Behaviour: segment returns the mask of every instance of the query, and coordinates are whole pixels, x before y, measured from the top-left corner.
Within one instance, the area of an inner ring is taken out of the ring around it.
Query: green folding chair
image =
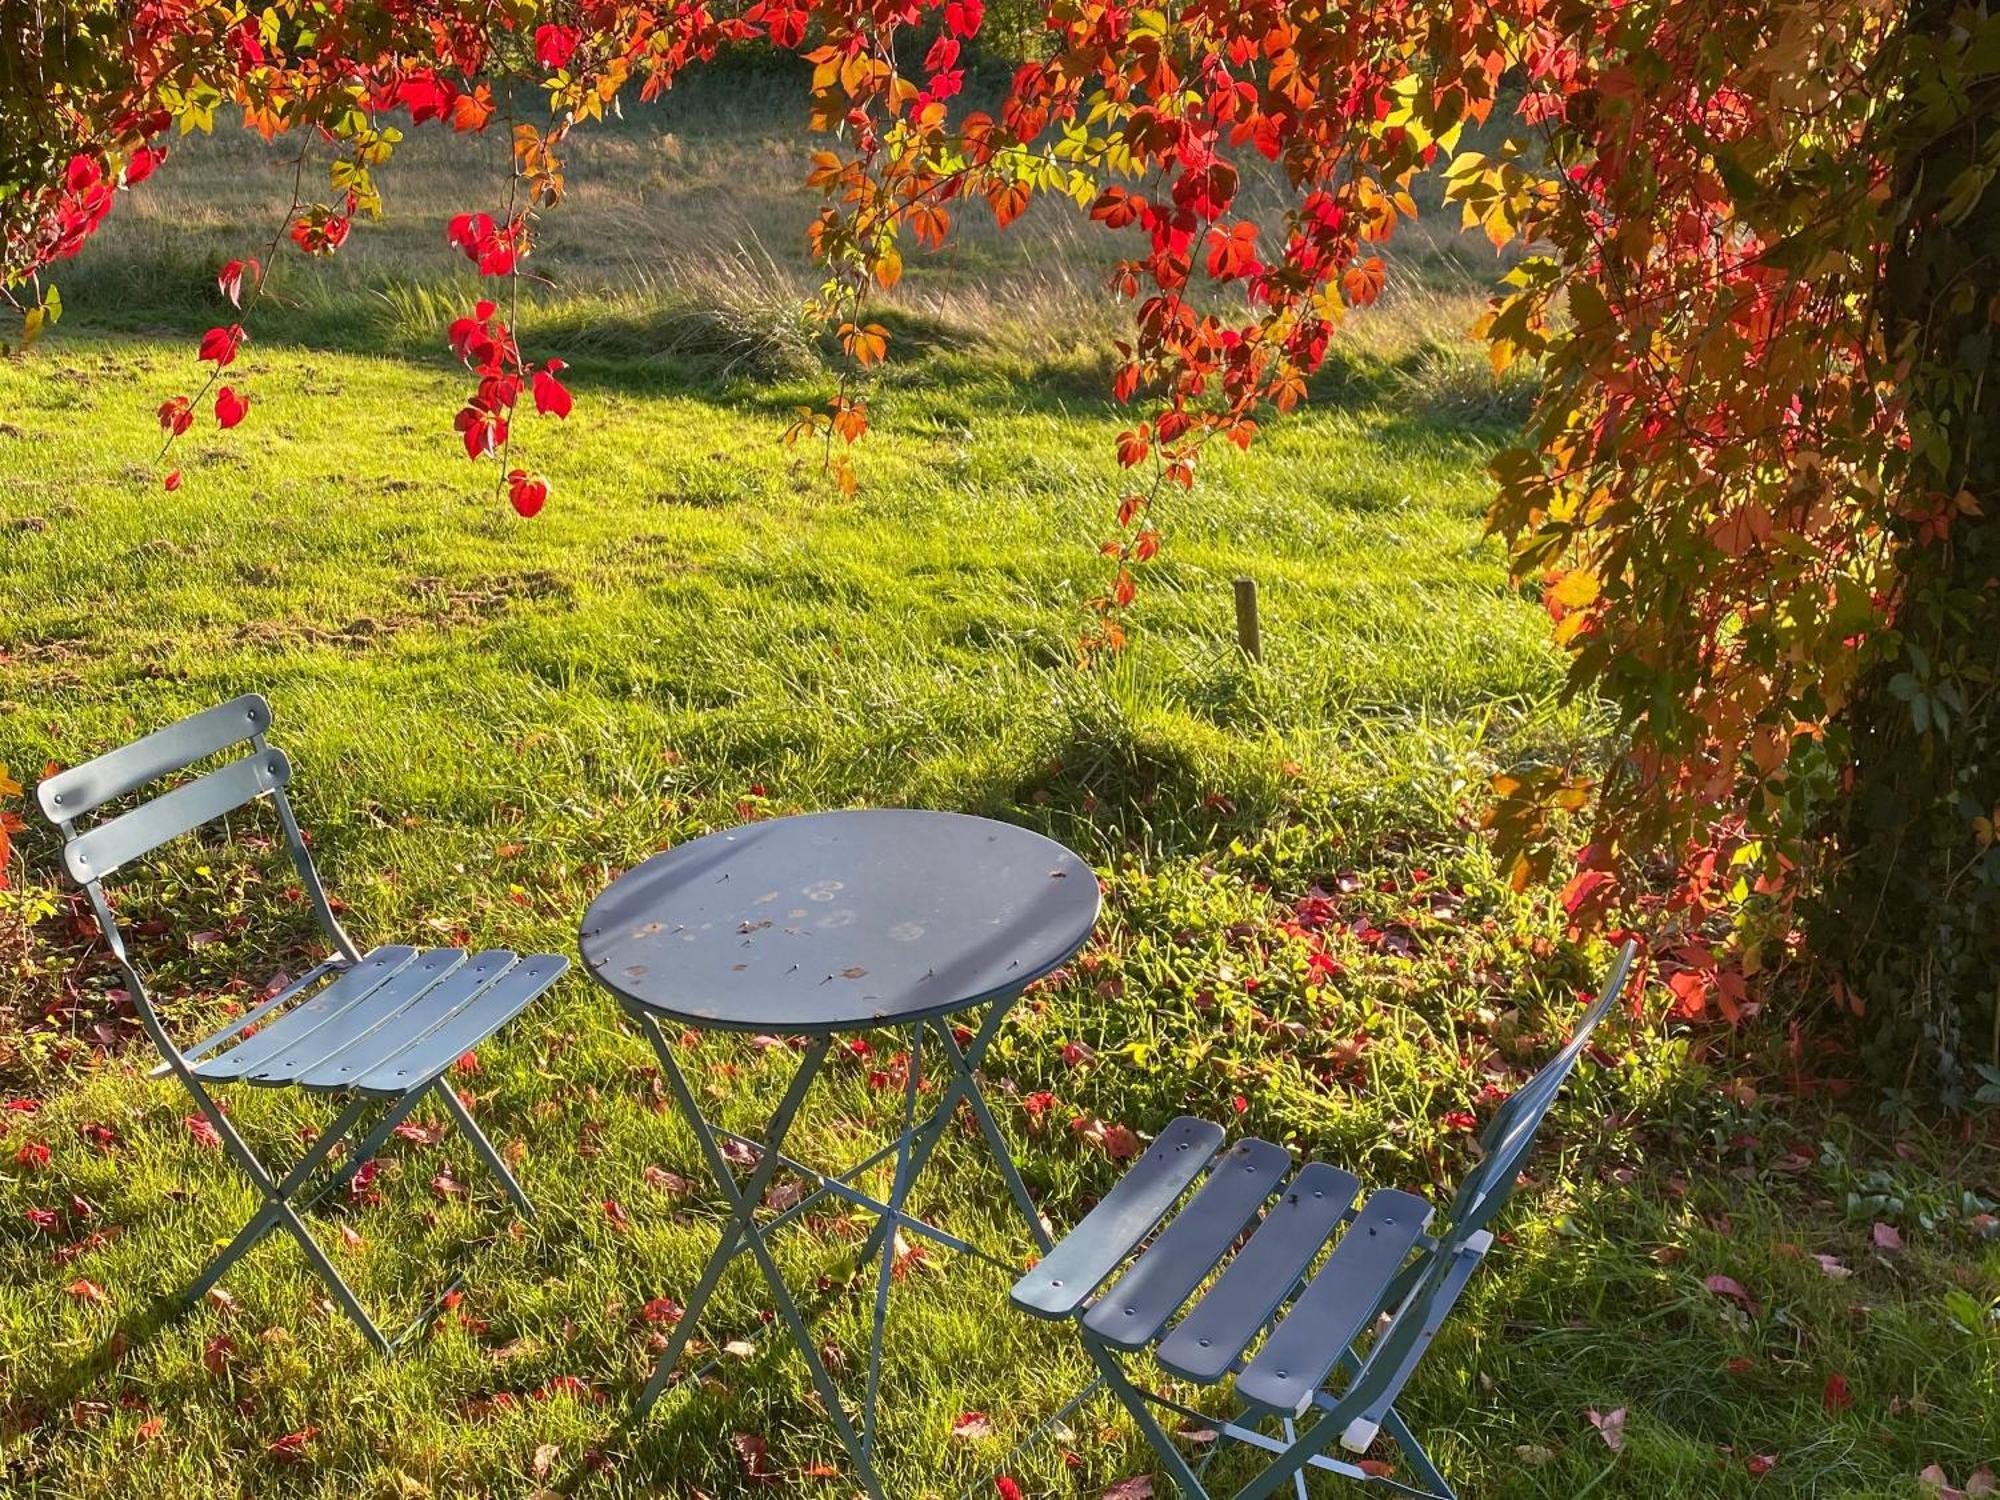
[[[565,957],[391,946],[360,952],[335,917],[285,793],[292,767],[283,752],[265,742],[272,715],[264,698],[251,694],[201,713],[41,782],[37,794],[42,811],[63,831],[65,868],[86,894],[143,1025],[165,1059],[150,1076],[175,1075],[264,1197],[261,1208],[184,1294],[191,1304],[276,1227],[289,1231],[336,1299],[376,1348],[386,1354],[402,1341],[386,1338],[307,1230],[300,1212],[350,1180],[425,1097],[437,1097],[524,1216],[533,1216],[533,1205],[442,1075],[455,1060],[497,1031],[541,994],[568,968]],[[267,797],[274,806],[292,862],[334,954],[270,998],[188,1049],[178,1048],[160,1020],[103,889],[103,882],[125,866],[181,836]],[[219,1082],[296,1088],[346,1097],[335,1119],[283,1176],[265,1167],[208,1092]],[[247,743],[249,754],[115,814],[103,809],[195,763]],[[305,1186],[373,1109],[382,1116],[350,1156],[309,1196]],[[462,1276],[401,1337],[423,1328]]]
[[[1201,1475],[1228,1444],[1260,1450],[1270,1461],[1234,1493],[1235,1500],[1261,1500],[1288,1483],[1305,1500],[1307,1473],[1322,1472],[1426,1500],[1454,1500],[1453,1492],[1396,1408],[1396,1401],[1494,1237],[1488,1226],[1509,1200],[1538,1128],[1595,1028],[1617,1001],[1637,949],[1628,941],[1599,996],[1559,1054],[1502,1105],[1482,1137],[1483,1158],[1460,1186],[1439,1228],[1427,1200],[1396,1190],[1375,1191],[1356,1210],[1357,1177],[1326,1164],[1310,1163],[1293,1175],[1289,1152],[1263,1140],[1243,1139],[1217,1157],[1224,1130],[1191,1117],[1172,1122],[1102,1201],[1011,1290],[1016,1306],[1044,1319],[1074,1319],[1098,1374],[1045,1428],[1102,1388],[1124,1405],[1175,1484],[1192,1500],[1210,1500]],[[1149,1349],[1159,1368],[1201,1386],[1233,1380],[1239,1416],[1225,1423],[1133,1381],[1123,1357]],[[1155,1407],[1217,1432],[1220,1441],[1198,1468],[1162,1429]],[[1385,1431],[1394,1441],[1417,1483],[1356,1462]]]

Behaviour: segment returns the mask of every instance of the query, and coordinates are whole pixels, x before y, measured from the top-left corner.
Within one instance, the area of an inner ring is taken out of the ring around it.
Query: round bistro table
[[[883,1336],[898,1228],[1015,1271],[1016,1267],[903,1210],[909,1194],[961,1104],[970,1109],[993,1161],[1040,1249],[1051,1243],[978,1084],[975,1071],[1022,989],[1070,959],[1088,939],[1100,910],[1096,878],[1077,855],[1047,838],[1005,823],[960,814],[882,808],[773,819],[722,831],[657,855],[617,879],[587,910],[579,938],[586,968],[637,1022],[657,1052],[669,1090],[730,1210],[722,1236],[632,1417],[642,1417],[669,1381],[728,1265],[746,1252],[758,1261],[786,1326],[867,1494],[882,1497],[873,1461]],[[828,1195],[870,1210],[878,1219],[860,1258],[880,1257],[866,1383],[858,1425],[851,1419],[768,1247],[769,1238]],[[784,1154],[785,1140],[836,1038],[889,1027],[909,1032],[901,1128],[896,1138],[853,1167],[829,1175]],[[804,1037],[800,1064],[760,1139],[736,1134],[705,1118],[674,1054],[666,1027]],[[813,1184],[806,1197],[759,1225],[755,1213],[781,1167]],[[934,1107],[918,1112],[925,1037],[950,1079]],[[894,1159],[893,1183],[886,1201],[862,1192],[854,1183]],[[723,1154],[726,1141],[754,1148],[756,1163],[740,1182]]]

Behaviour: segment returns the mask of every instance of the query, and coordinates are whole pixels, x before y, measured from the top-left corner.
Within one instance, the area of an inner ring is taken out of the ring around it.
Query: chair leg
[[[534,1205],[507,1167],[498,1153],[453,1090],[440,1078],[433,1086],[433,1091],[440,1097],[460,1130],[515,1204],[523,1218],[532,1219],[536,1217]]]
[[[1297,1500],[1308,1500],[1305,1472],[1301,1470],[1292,1476]],[[1286,1416],[1281,1423],[1287,1446],[1295,1444],[1297,1440],[1296,1424],[1292,1418]]]
[[[369,1106],[366,1098],[353,1099],[281,1180],[275,1180],[200,1086],[187,1079],[198,1103],[211,1121],[222,1120],[223,1140],[267,1200],[235,1238],[211,1261],[184,1296],[190,1303],[202,1297],[236,1261],[248,1253],[274,1227],[282,1225],[299,1243],[308,1260],[351,1319],[379,1352],[387,1352],[390,1346],[331,1261],[306,1229],[290,1200],[350,1132]]]
[[[1116,1358],[1102,1342],[1085,1332],[1081,1338],[1085,1349],[1100,1372],[1107,1387],[1131,1417],[1171,1479],[1187,1500],[1212,1500],[1199,1476],[1152,1413],[1146,1397],[1125,1375]]]
[[[1392,1406],[1385,1415],[1383,1426],[1405,1458],[1429,1487],[1437,1500],[1456,1500],[1455,1492],[1438,1470],[1397,1410]]]

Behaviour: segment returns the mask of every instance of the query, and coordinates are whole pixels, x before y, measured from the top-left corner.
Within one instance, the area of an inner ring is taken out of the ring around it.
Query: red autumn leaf
[[[254,258],[244,259],[232,259],[223,266],[218,274],[217,281],[219,290],[234,305],[240,307],[243,284],[247,276],[254,286],[261,278],[261,264]]]
[[[536,58],[543,66],[552,70],[561,70],[567,67],[579,45],[580,37],[576,29],[566,25],[544,24],[536,29],[534,40]]]
[[[53,1234],[60,1225],[60,1214],[58,1210],[50,1208],[32,1208],[25,1211],[25,1217],[32,1228],[43,1234]]]
[[[777,1483],[779,1477],[770,1464],[767,1442],[755,1434],[737,1433],[731,1437],[731,1444],[738,1456],[746,1483],[761,1486]]]
[[[248,400],[226,384],[219,389],[215,403],[215,412],[219,426],[226,430],[238,425],[247,413]]]
[[[221,1375],[233,1358],[237,1347],[233,1339],[225,1334],[219,1334],[208,1341],[204,1348],[202,1358],[204,1366],[211,1375]]]
[[[165,1424],[164,1417],[154,1416],[141,1423],[135,1431],[135,1438],[140,1442],[147,1442],[158,1436],[163,1431]]]
[[[166,492],[173,492],[179,488],[182,481],[182,475],[180,470],[176,469],[167,474],[163,481],[163,487]]]
[[[963,38],[971,38],[979,29],[983,20],[983,0],[947,0],[944,10],[946,24],[952,34]]]
[[[1103,1130],[1101,1142],[1104,1150],[1113,1161],[1124,1161],[1132,1159],[1140,1153],[1141,1143],[1135,1133],[1127,1126],[1113,1124]]]
[[[87,1279],[79,1279],[69,1285],[66,1289],[67,1294],[78,1300],[98,1304],[102,1304],[108,1301],[108,1296],[100,1286]]]
[[[151,176],[168,154],[168,148],[149,146],[137,147],[128,158],[122,174],[123,185],[129,188],[144,182]]]
[[[434,1194],[443,1199],[464,1196],[467,1191],[464,1185],[454,1178],[447,1165],[431,1180],[430,1187]]]
[[[222,1144],[221,1137],[215,1126],[206,1117],[199,1115],[187,1116],[184,1122],[187,1131],[197,1144],[207,1148],[218,1148]]]
[[[203,361],[212,362],[220,369],[226,367],[234,361],[241,346],[246,340],[245,329],[239,324],[226,327],[212,327],[202,337],[198,350],[198,358]]]
[[[50,1148],[44,1142],[24,1142],[16,1151],[13,1158],[16,1164],[24,1169],[33,1170],[46,1166],[51,1158]]]
[[[629,1231],[631,1226],[629,1218],[622,1206],[614,1199],[605,1199],[602,1205],[603,1212],[612,1227],[620,1231]]]
[[[1022,1490],[1016,1481],[1010,1476],[1002,1475],[996,1477],[994,1481],[995,1489],[1001,1500],[1023,1500]]]
[[[957,61],[961,50],[960,42],[951,35],[940,33],[933,42],[923,61],[923,72],[936,73],[952,68]]]
[[[1747,1472],[1753,1477],[1760,1477],[1776,1466],[1777,1460],[1776,1455],[1757,1455],[1748,1459],[1745,1465]]]
[[[1150,1477],[1141,1475],[1128,1478],[1113,1484],[1102,1493],[1101,1500],[1153,1500],[1154,1486]]]
[[[532,383],[534,401],[538,413],[567,418],[572,408],[572,396],[556,377],[558,372],[565,367],[561,360],[550,360],[545,368],[534,373]]]
[[[299,1430],[285,1434],[267,1445],[266,1452],[271,1458],[283,1462],[303,1462],[306,1457],[306,1449],[317,1434],[317,1428],[310,1425]]]
[[[684,1196],[692,1191],[693,1185],[689,1179],[653,1164],[649,1164],[643,1169],[642,1178],[648,1187],[674,1196]]]
[[[650,1300],[641,1307],[641,1314],[646,1322],[657,1325],[667,1325],[678,1324],[684,1315],[684,1307],[669,1298],[661,1297]]]
[[[176,436],[186,432],[192,425],[194,418],[192,406],[187,396],[173,397],[158,408],[158,418],[161,428]]]
[[[951,1432],[953,1438],[968,1441],[976,1441],[992,1437],[996,1430],[991,1420],[985,1412],[971,1411],[962,1414],[954,1420]]]
[[[1755,1304],[1747,1292],[1736,1280],[1724,1275],[1710,1275],[1703,1283],[1705,1289],[1714,1294],[1735,1301],[1745,1312],[1755,1314]]]
[[[508,474],[508,497],[512,508],[524,518],[532,518],[542,510],[547,498],[547,486],[545,480],[517,468]]]
[[[1844,1375],[1836,1372],[1828,1375],[1822,1393],[1822,1406],[1830,1413],[1844,1412],[1851,1408],[1853,1400],[1849,1385]]]
[[[1348,301],[1357,306],[1370,306],[1379,298],[1385,286],[1386,270],[1380,257],[1370,256],[1366,260],[1348,268],[1342,275],[1342,289]]]
[[[1871,1233],[1872,1242],[1877,1249],[1887,1253],[1901,1252],[1904,1248],[1904,1241],[1898,1229],[1886,1223],[1877,1222],[1873,1225]]]

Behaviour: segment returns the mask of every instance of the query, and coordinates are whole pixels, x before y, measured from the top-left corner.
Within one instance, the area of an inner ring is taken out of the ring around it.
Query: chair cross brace
[[[905,1211],[908,1197],[962,1103],[969,1108],[997,1168],[1041,1251],[1052,1243],[976,1080],[976,1073],[1016,995],[991,1001],[973,1037],[962,1046],[947,1019],[912,1022],[898,1138],[840,1173],[824,1173],[786,1154],[783,1146],[833,1046],[831,1036],[812,1037],[761,1138],[726,1130],[707,1121],[656,1017],[640,1009],[632,1013],[661,1062],[662,1074],[730,1211],[718,1243],[687,1302],[675,1331],[628,1419],[640,1421],[669,1384],[728,1266],[745,1252],[755,1259],[836,1433],[852,1460],[860,1487],[873,1500],[882,1500],[886,1492],[875,1467],[878,1401],[896,1231],[904,1230],[1013,1272],[1018,1268]],[[859,1422],[851,1416],[770,1250],[769,1240],[827,1195],[872,1212],[876,1221],[857,1256],[857,1267],[876,1261],[867,1369]],[[814,1184],[805,1197],[760,1224],[755,1215],[780,1169],[796,1172]],[[924,1035],[936,1039],[948,1079],[934,1108],[919,1110]],[[893,1182],[885,1199],[853,1187],[854,1180],[894,1159]],[[739,1179],[722,1152],[723,1141],[748,1146],[759,1153],[746,1178]]]
[[[441,1079],[392,1103],[347,1160],[302,1202],[299,1193],[331,1155],[355,1132],[372,1101],[365,1095],[352,1098],[281,1180],[273,1177],[199,1081],[183,1067],[176,1069],[225,1147],[262,1194],[265,1201],[227,1246],[217,1253],[179,1300],[194,1306],[236,1261],[244,1257],[274,1229],[283,1228],[297,1240],[308,1263],[377,1352],[392,1353],[428,1324],[449,1293],[463,1284],[457,1275],[431,1306],[394,1339],[385,1336],[300,1217],[328,1194],[347,1184],[387,1141],[393,1130],[429,1096],[438,1096],[472,1147],[526,1218],[535,1216],[532,1203],[460,1100]]]

